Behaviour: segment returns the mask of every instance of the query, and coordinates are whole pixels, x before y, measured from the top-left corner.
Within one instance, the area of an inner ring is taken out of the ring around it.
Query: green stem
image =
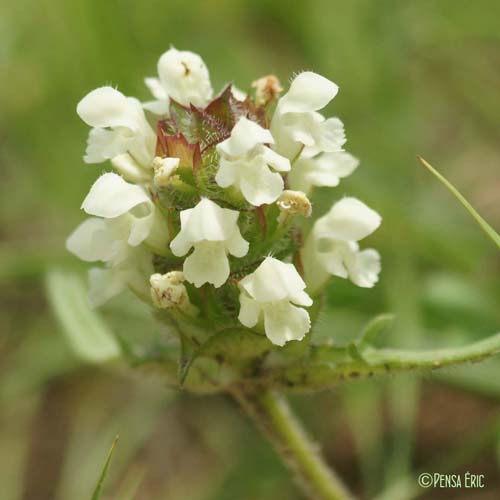
[[[269,439],[285,464],[292,470],[299,485],[309,498],[317,500],[347,500],[353,498],[338,476],[325,463],[318,450],[318,446],[312,442],[292,412],[285,398],[276,392],[268,391],[253,393],[249,393],[241,391],[235,391],[231,393],[246,413]]]
[[[371,377],[377,375],[432,370],[472,362],[477,362],[500,353],[500,333],[479,341],[465,346],[453,348],[417,351],[392,349],[377,349],[369,348],[359,351],[358,358],[346,358],[344,349],[340,349],[334,347],[322,346],[313,349],[311,355],[313,359],[309,362],[299,362],[284,368],[269,369],[265,375],[266,383],[273,387],[298,390],[323,390],[331,388],[341,381],[348,379]]]

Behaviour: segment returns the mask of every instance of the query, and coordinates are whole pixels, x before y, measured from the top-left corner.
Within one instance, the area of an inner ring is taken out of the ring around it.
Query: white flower
[[[82,209],[87,213],[94,216],[82,222],[67,240],[67,248],[82,260],[89,261],[119,261],[126,251],[126,246],[137,246],[147,238],[153,224],[154,205],[149,197],[141,187],[128,183],[115,173],[106,173],[97,179],[91,188],[82,205]]]
[[[156,143],[156,136],[146,119],[140,102],[133,98],[127,97],[112,87],[101,87],[92,91],[81,100],[77,107],[77,113],[84,122],[93,127],[89,134],[86,153],[83,160],[88,163],[99,163],[125,153],[129,154],[141,166],[148,167],[153,157]]]
[[[216,287],[220,287],[228,278],[230,271],[227,254],[229,253],[236,257],[242,257],[247,254],[249,246],[248,242],[244,240],[237,225],[238,211],[222,208],[210,200],[203,198],[194,208],[182,211],[180,215],[181,223],[181,230],[169,245],[175,256],[185,256],[193,246],[194,252],[185,259],[183,268],[184,274],[188,281],[199,287],[205,283],[211,283]]]
[[[275,150],[290,159],[294,159],[303,147],[305,156],[312,156],[320,152],[331,152],[340,151],[346,139],[342,122],[337,118],[325,119],[318,111],[327,105],[336,95],[338,91],[337,85],[325,78],[313,72],[302,72],[292,82],[288,92],[279,100],[271,122],[271,131],[276,141]]]
[[[292,264],[282,262],[272,257],[267,257],[257,269],[251,274],[242,279],[239,283],[241,290],[239,320],[243,325],[249,328],[254,327],[258,322],[261,315],[263,315],[266,335],[272,343],[282,346],[289,340],[301,340],[310,328],[310,318],[308,312],[299,306],[312,306],[312,300],[304,290],[306,285]]]
[[[152,257],[150,252],[145,248],[141,246],[129,248],[124,259],[116,263],[108,262],[106,268],[91,268],[88,273],[89,289],[89,301],[92,307],[98,307],[127,289],[131,290],[137,295],[146,299],[148,296],[148,277],[153,272]]]
[[[145,108],[157,114],[167,114],[170,98],[185,106],[193,105],[203,108],[210,102],[213,92],[207,67],[199,55],[189,51],[179,51],[175,48],[171,48],[161,56],[158,62],[158,72],[159,78],[146,78],[145,82],[156,100],[144,104]]]
[[[100,261],[108,263],[109,269],[95,269],[90,272],[91,300],[96,306],[125,288],[130,281],[137,281],[137,269],[146,267],[146,256],[150,253],[137,247],[142,243],[161,252],[168,242],[168,232],[153,203],[144,189],[136,185],[130,184],[118,175],[113,173],[106,173],[97,179],[81,206],[85,212],[94,216],[82,222],[69,237],[66,243],[67,249],[81,259],[90,262]]]
[[[372,249],[360,250],[357,242],[374,232],[380,226],[381,218],[377,213],[355,198],[345,198],[334,204],[326,215],[316,221],[306,246],[311,246],[313,250],[312,261],[318,263],[323,270],[330,274],[344,278],[348,278],[355,284],[361,287],[372,288],[377,281],[381,267],[379,253]],[[317,264],[309,262],[306,267],[310,267]],[[311,255],[307,259],[311,261]]]
[[[269,130],[263,128],[256,123],[242,116],[234,127],[229,138],[218,144],[216,149],[220,156],[219,169],[215,178],[218,185],[224,188],[234,185],[240,190],[247,201],[255,206],[272,203],[279,197],[284,188],[284,182],[282,176],[277,172],[285,172],[290,170],[290,163],[288,159],[279,155],[264,144],[273,144],[274,140]]]
[[[341,178],[349,176],[355,170],[359,164],[359,160],[347,152],[339,151],[340,152],[325,153],[313,158],[302,156],[295,162],[291,171],[288,177],[288,183],[291,189],[298,190],[308,193],[312,186],[323,186],[334,187],[338,185]]]

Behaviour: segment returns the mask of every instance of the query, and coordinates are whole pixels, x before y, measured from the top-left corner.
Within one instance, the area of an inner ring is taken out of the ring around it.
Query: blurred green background
[[[106,486],[106,499],[233,500],[301,498],[271,450],[229,400],[222,397],[195,397],[167,390],[159,381],[133,373],[122,366],[102,367],[84,363],[71,351],[47,302],[44,282],[47,269],[57,267],[84,272],[86,267],[64,251],[64,239],[84,217],[78,207],[94,179],[110,165],[85,165],[82,160],[88,128],[76,116],[75,105],[89,90],[104,84],[115,84],[124,94],[150,99],[142,78],[155,75],[157,58],[171,45],[200,53],[208,65],[215,89],[232,80],[243,90],[257,77],[274,72],[285,84],[297,70],[314,69],[339,84],[341,92],[328,109],[346,123],[349,150],[362,160],[360,169],[333,191],[316,192],[316,213],[324,212],[334,199],[348,193],[364,200],[384,216],[384,225],[369,241],[383,254],[383,274],[376,288],[365,291],[339,279],[330,287],[319,333],[339,341],[349,340],[374,314],[390,311],[398,315],[395,327],[382,339],[385,345],[415,347],[460,345],[498,331],[500,289],[498,252],[449,193],[416,162],[417,153],[425,157],[448,177],[497,230],[500,226],[500,2],[493,0],[345,1],[226,0],[154,1],[110,0],[0,0],[0,474],[2,500],[88,500],[112,439],[121,434]],[[500,363],[498,359],[430,376],[351,383],[331,393],[293,398],[293,403],[322,445],[326,456],[359,496],[404,499],[427,493],[426,498],[499,499]],[[124,337],[139,338],[154,328],[147,310],[125,295],[102,309],[103,318]],[[486,474],[485,490],[418,490],[405,479],[413,471],[470,471]]]

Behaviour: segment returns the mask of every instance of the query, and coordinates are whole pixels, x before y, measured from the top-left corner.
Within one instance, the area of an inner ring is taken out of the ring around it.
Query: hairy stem
[[[293,413],[285,398],[276,392],[268,391],[251,393],[240,391],[232,391],[233,396],[246,413],[269,439],[284,463],[293,473],[298,484],[309,498],[317,500],[347,500],[353,498],[346,487],[332,469],[327,466],[320,454],[317,445],[312,442]]]
[[[289,390],[323,390],[331,388],[341,381],[348,379],[367,378],[378,375],[406,372],[415,372],[433,370],[471,362],[477,362],[500,353],[500,332],[480,341],[459,347],[444,349],[425,350],[419,351],[391,349],[380,349],[366,348],[359,351],[356,357],[346,358],[335,347],[321,346],[312,351],[312,360],[306,362],[302,361],[281,369],[269,369],[266,375],[268,385]]]

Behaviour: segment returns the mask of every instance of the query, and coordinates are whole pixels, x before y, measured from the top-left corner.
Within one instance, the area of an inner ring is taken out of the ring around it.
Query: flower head
[[[242,257],[247,254],[249,246],[248,242],[242,238],[237,222],[239,211],[222,208],[210,200],[203,198],[194,208],[182,211],[180,215],[181,229],[177,236],[170,243],[171,251],[177,256],[185,256],[193,246],[195,250],[185,259],[183,268],[186,279],[198,288],[205,283],[211,283],[216,287],[222,286],[229,276],[230,270],[227,255],[228,253],[236,257]]]
[[[288,159],[279,155],[264,144],[271,144],[275,142],[269,130],[263,128],[256,123],[242,116],[234,127],[229,138],[217,145],[217,150],[221,157],[218,171],[215,178],[218,185],[224,188],[234,185],[239,189],[247,201],[255,206],[272,203],[278,198],[284,188],[284,181],[279,172],[286,172],[290,170],[290,163]]]
[[[156,100],[144,104],[145,108],[157,114],[167,114],[169,99],[173,99],[184,106],[194,105],[198,107],[205,107],[209,102],[213,94],[208,69],[199,55],[189,51],[179,51],[172,47],[161,56],[158,62],[158,72],[159,78],[146,78],[145,82]]]
[[[332,275],[350,278],[357,286],[370,287],[377,281],[381,260],[376,250],[359,248],[359,242],[380,225],[379,215],[355,198],[343,198],[307,232],[309,225],[299,223],[299,218],[314,216],[313,186],[333,187],[357,168],[358,160],[342,150],[345,140],[344,127],[338,118],[325,118],[320,112],[335,96],[339,89],[333,82],[313,72],[300,73],[280,99],[281,83],[272,75],[256,80],[247,95],[228,84],[214,99],[207,67],[197,54],[171,48],[158,59],[158,77],[145,79],[156,100],[143,104],[109,86],[91,91],[77,106],[78,115],[91,126],[85,162],[100,162],[108,158],[117,173],[106,173],[97,179],[81,206],[90,217],[79,225],[67,241],[67,248],[83,260],[104,264],[89,271],[90,301],[96,306],[127,288],[160,311],[157,316],[178,326],[174,335],[194,334],[201,345],[220,332],[228,343],[238,321],[243,325],[234,336],[240,338],[243,327],[261,329],[276,346],[304,338],[312,323],[307,308]],[[145,109],[161,116],[145,116]],[[256,337],[248,335],[249,345]]]
[[[248,275],[240,281],[240,310],[238,318],[243,325],[250,328],[257,324],[261,315],[264,317],[264,326],[267,337],[275,344],[281,346],[291,340],[301,340],[310,328],[310,320],[308,312],[299,306],[312,306],[312,300],[304,290],[306,285],[292,264],[285,263],[268,256],[253,273]]]

